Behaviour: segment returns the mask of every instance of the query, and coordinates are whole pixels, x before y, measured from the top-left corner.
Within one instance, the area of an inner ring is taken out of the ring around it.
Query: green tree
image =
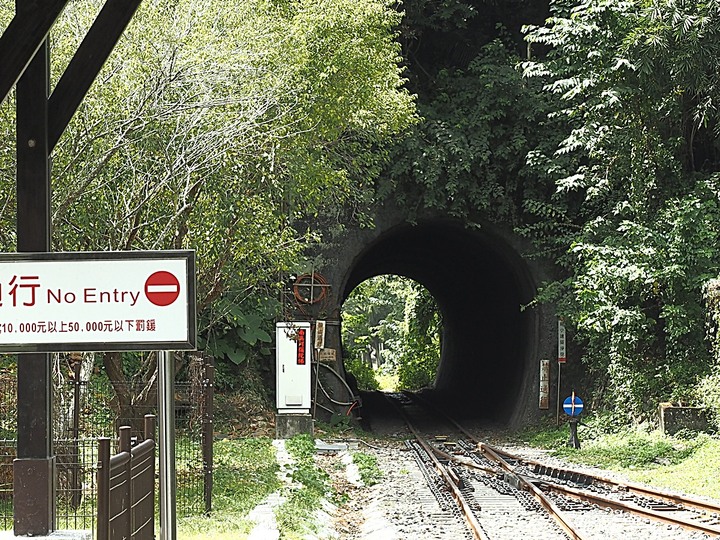
[[[218,0],[181,0],[171,3],[149,0],[142,4],[53,154],[53,250],[112,250],[190,248],[197,250],[199,327],[202,348],[238,363],[258,352],[258,344],[269,341],[268,325],[279,309],[277,299],[282,275],[301,259],[303,251],[321,237],[302,223],[322,209],[355,201],[359,204],[387,156],[375,149],[413,123],[414,99],[404,88],[394,32],[401,16],[383,0],[350,1],[264,0],[222,2]],[[56,80],[102,3],[97,0],[70,2],[52,33],[53,76]],[[3,223],[14,223],[14,136],[0,140],[0,185]],[[128,364],[129,355],[105,354],[104,365],[113,380],[137,379],[146,386],[153,383],[154,361],[152,354]],[[1,133],[12,134],[14,119],[11,99],[0,106]],[[1,240],[12,250],[12,227],[3,227]],[[3,6],[3,20],[13,6]]]
[[[547,133],[550,143],[530,151],[528,161],[540,181],[555,183],[556,190],[549,200],[525,200],[525,206],[537,219],[525,232],[532,231],[547,249],[563,249],[558,258],[568,275],[566,281],[549,285],[540,297],[559,300],[561,313],[574,324],[577,335],[586,348],[584,360],[598,389],[608,402],[650,413],[657,400],[683,396],[709,367],[710,357],[704,337],[702,286],[720,267],[720,259],[713,248],[720,239],[718,113],[718,39],[720,12],[717,2],[629,2],[617,0],[592,0],[584,2],[551,2],[553,14],[544,25],[526,28],[530,45],[550,48],[546,56],[523,64],[526,77],[543,81],[545,91],[557,101],[551,117],[557,130]]]
[[[422,285],[410,279],[393,275],[382,275],[367,280],[356,287],[343,305],[342,320],[343,342],[349,357],[345,367],[355,375],[359,383],[368,379],[367,373],[372,361],[398,373],[399,388],[413,390],[432,385],[434,381],[439,361],[442,320],[437,306],[432,296]],[[372,384],[365,384],[365,388],[371,388]]]
[[[343,344],[350,358],[356,362],[396,365],[404,333],[403,324],[407,292],[411,282],[406,278],[398,276],[382,275],[364,281],[355,288],[343,305],[342,320]]]
[[[518,224],[524,211],[522,205],[523,198],[538,191],[533,177],[528,174],[524,156],[539,142],[539,126],[545,124],[545,104],[539,93],[539,85],[526,83],[516,68],[520,58],[514,51],[515,45],[506,37],[493,40],[481,47],[478,54],[465,69],[451,68],[443,69],[436,76],[432,90],[418,106],[424,120],[395,147],[396,156],[387,176],[379,182],[380,197],[392,196],[407,207],[410,219],[414,219],[418,209],[442,210],[451,216],[469,222],[487,219]]]
[[[439,364],[441,347],[442,318],[437,305],[434,299],[427,290],[416,282],[412,282],[409,287],[404,310],[405,320],[405,333],[400,356],[398,360],[398,382],[400,387],[411,390],[416,390],[433,385]]]

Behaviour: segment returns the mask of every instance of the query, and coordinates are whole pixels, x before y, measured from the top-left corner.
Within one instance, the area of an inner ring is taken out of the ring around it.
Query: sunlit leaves
[[[440,356],[440,336],[442,328],[442,321],[436,302],[426,289],[414,281],[397,276],[377,276],[362,283],[355,288],[343,306],[343,340],[356,366],[372,361],[380,365],[385,365],[398,374],[400,387],[406,389],[417,389],[430,385],[434,382]],[[364,370],[356,369],[359,375]]]
[[[556,259],[567,268],[568,278],[545,289],[548,296],[560,301],[560,309],[573,324],[586,350],[584,358],[600,392],[604,392],[609,401],[635,399],[637,411],[646,406],[648,395],[660,399],[682,395],[708,367],[707,345],[703,339],[702,289],[706,280],[720,270],[720,259],[712,248],[720,239],[716,170],[720,167],[720,146],[713,130],[718,122],[718,32],[720,28],[720,13],[717,2],[589,0],[578,2],[552,2],[553,16],[542,26],[525,28],[529,42],[552,47],[546,57],[523,63],[525,77],[542,80],[546,92],[554,96],[558,130],[554,144],[528,154],[528,165],[542,178],[552,179],[557,189],[553,197],[565,212],[548,214],[546,204],[524,205],[540,222],[525,230],[555,247],[562,237],[570,248]]]
[[[263,326],[277,314],[268,312],[266,297],[276,297],[282,275],[301,262],[304,251],[321,237],[305,225],[317,211],[364,203],[367,188],[379,173],[388,155],[377,148],[414,122],[414,99],[405,89],[394,30],[401,16],[386,0],[288,1],[144,0],[59,143],[53,156],[53,249],[58,250],[114,250],[190,248],[197,250],[200,335],[213,353],[224,353],[236,360],[269,338]],[[69,4],[52,32],[52,79],[56,81],[103,3],[99,0],[78,0]],[[2,220],[14,221],[12,136],[4,137],[0,157]],[[10,134],[14,120],[9,100],[0,109],[0,133]],[[3,243],[10,244],[12,227],[3,227]],[[1,21],[14,6],[3,6]]]

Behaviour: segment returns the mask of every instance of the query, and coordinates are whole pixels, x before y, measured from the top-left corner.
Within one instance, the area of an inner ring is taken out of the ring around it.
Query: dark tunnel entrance
[[[443,316],[441,355],[433,396],[456,415],[499,423],[509,423],[513,414],[527,399],[527,387],[536,364],[533,359],[537,337],[533,311],[520,309],[532,300],[535,290],[523,260],[503,239],[484,230],[471,230],[456,224],[444,222],[430,222],[414,226],[399,226],[383,234],[355,259],[343,289],[343,301],[358,284],[376,275],[397,274],[417,281],[433,295]]]

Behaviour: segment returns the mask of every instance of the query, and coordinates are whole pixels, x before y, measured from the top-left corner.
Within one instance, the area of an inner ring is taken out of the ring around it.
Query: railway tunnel
[[[397,225],[382,232],[359,251],[348,265],[339,300],[344,301],[353,289],[364,280],[383,274],[395,274],[415,280],[426,288],[434,297],[443,317],[443,329],[441,339],[441,356],[432,396],[459,417],[468,417],[500,424],[513,425],[523,424],[523,418],[537,410],[539,337],[539,315],[536,309],[523,309],[535,295],[535,281],[532,270],[514,248],[502,237],[485,228],[470,229],[451,221],[431,221],[416,225]]]

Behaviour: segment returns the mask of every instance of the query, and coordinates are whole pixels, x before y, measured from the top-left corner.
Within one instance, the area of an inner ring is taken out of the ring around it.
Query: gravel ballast
[[[398,441],[378,440],[360,449],[364,453],[375,455],[383,479],[375,485],[365,486],[359,484],[356,473],[352,469],[348,478],[348,454],[342,453],[318,456],[318,464],[331,474],[336,490],[346,494],[347,501],[326,518],[332,520],[332,524],[324,523],[325,533],[307,538],[362,540],[459,540],[471,537],[460,513],[444,511],[429,487],[412,453]],[[530,539],[551,540],[568,538],[557,525],[541,511],[537,510],[529,495],[523,492],[511,495],[501,495],[471,476],[469,483],[480,506],[476,516],[493,540]],[[570,512],[572,523],[580,527],[587,540],[630,540],[646,538],[656,540],[698,540],[710,538],[705,535],[626,514],[588,506],[587,509]],[[527,453],[539,458],[537,450],[527,449]],[[523,448],[512,447],[512,452],[521,453]],[[552,460],[556,465],[563,465],[560,460]]]

